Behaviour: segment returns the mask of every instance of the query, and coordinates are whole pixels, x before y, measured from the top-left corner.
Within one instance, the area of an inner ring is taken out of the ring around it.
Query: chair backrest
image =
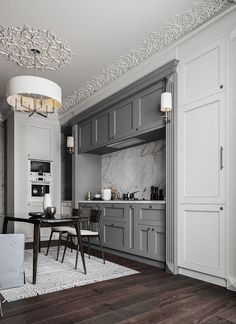
[[[91,209],[89,217],[89,222],[91,223],[100,224],[102,218],[103,210],[99,209]]]
[[[73,208],[72,211],[72,216],[80,216],[82,212],[82,210],[80,207],[79,209]]]
[[[4,289],[16,287],[24,285],[24,234],[0,234],[0,289]]]

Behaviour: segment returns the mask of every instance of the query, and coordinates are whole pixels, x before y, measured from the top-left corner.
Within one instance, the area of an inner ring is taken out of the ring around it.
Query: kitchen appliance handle
[[[223,146],[220,146],[220,170],[222,170],[224,168],[223,163],[223,150],[224,150]]]

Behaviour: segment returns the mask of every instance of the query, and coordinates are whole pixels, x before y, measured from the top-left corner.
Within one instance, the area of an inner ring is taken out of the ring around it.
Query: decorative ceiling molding
[[[5,27],[1,25],[0,28],[0,54],[4,56],[7,59],[21,67],[27,69],[34,68],[34,54],[32,53],[32,49],[36,49],[40,51],[40,54],[37,54],[36,67],[37,69],[46,70],[57,70],[61,69],[63,65],[69,63],[72,56],[72,52],[66,42],[61,40],[53,33],[49,30],[43,29],[45,30],[36,29],[27,25],[15,27]]]
[[[209,20],[215,17],[230,6],[232,4],[232,0],[195,0],[191,9],[179,15],[174,16],[172,20],[152,33],[146,38],[141,41],[136,48],[129,51],[127,55],[119,57],[114,63],[104,68],[99,75],[95,76],[92,80],[87,82],[82,86],[75,90],[73,94],[63,101],[63,108],[60,112],[61,115],[87,99],[100,89],[108,85],[112,82],[131,70],[135,67],[175,42],[183,38],[188,34],[198,28]]]

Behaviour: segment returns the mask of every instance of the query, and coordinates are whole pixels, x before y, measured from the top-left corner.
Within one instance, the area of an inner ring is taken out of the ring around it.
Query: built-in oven
[[[47,181],[51,181],[52,177],[52,161],[34,160],[28,160],[28,168],[29,180]]]
[[[52,194],[52,182],[44,181],[29,181],[28,184],[28,192],[29,200],[32,201],[41,201],[46,193],[48,194]]]

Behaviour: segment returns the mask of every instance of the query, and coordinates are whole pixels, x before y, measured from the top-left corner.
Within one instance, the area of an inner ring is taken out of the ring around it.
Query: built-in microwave
[[[45,182],[37,181],[28,181],[28,193],[29,201],[38,201],[42,200],[45,194],[52,194],[52,182],[43,181]]]
[[[28,160],[28,166],[29,180],[44,181],[52,181],[50,180],[52,177],[52,161],[34,160]]]

